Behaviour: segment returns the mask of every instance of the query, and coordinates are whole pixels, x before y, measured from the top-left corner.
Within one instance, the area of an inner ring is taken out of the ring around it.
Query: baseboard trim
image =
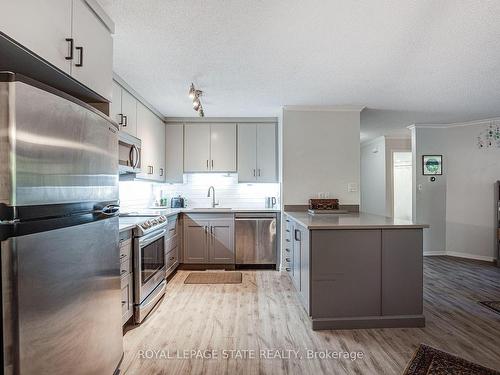
[[[424,256],[449,256],[459,258],[469,259],[482,261],[489,262],[495,262],[496,258],[492,257],[472,254],[458,252],[450,251],[437,251],[435,252],[431,251],[422,252]]]

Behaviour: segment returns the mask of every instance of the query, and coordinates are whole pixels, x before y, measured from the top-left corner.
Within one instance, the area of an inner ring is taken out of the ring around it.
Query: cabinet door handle
[[[176,258],[173,256],[168,259],[171,261],[175,259]]]
[[[211,160],[211,167],[213,170],[214,166],[214,162],[215,161]]]
[[[290,249],[289,248],[285,248],[286,253],[287,252],[290,252]]]
[[[210,227],[210,232],[213,237],[214,233],[213,227],[214,228],[215,227],[211,226]]]
[[[261,174],[261,170],[259,167],[258,171],[258,175],[260,178]]]
[[[209,161],[207,158],[206,163],[206,167],[208,171],[209,168]]]
[[[153,166],[148,166],[148,174],[153,174],[154,168],[153,170]]]
[[[123,275],[127,273],[127,270],[122,270],[121,273],[121,275]]]
[[[124,126],[124,118],[125,116],[121,113],[117,115],[120,116],[119,125]]]
[[[287,262],[290,262],[290,258],[285,258],[286,263]]]
[[[160,176],[163,176],[164,171],[163,168],[160,168]]]
[[[72,38],[68,38],[64,39],[69,43],[68,46],[68,52],[69,52],[68,56],[65,57],[66,60],[73,60],[74,56],[74,39]]]
[[[121,304],[124,305],[128,302],[127,301],[123,301],[122,299]]]
[[[256,177],[256,169],[253,169],[253,176]]]
[[[290,272],[291,270],[291,268],[287,268],[289,267],[285,268],[287,272]]]
[[[295,228],[294,234],[295,240],[300,242],[301,240],[301,234],[300,230],[296,229]]]
[[[78,63],[75,64],[76,67],[83,67],[83,53],[84,48],[80,46],[81,47],[75,47],[76,50],[79,51],[79,58]]]
[[[125,114],[123,117],[122,123],[123,122],[122,126],[125,127],[128,125],[128,118]]]

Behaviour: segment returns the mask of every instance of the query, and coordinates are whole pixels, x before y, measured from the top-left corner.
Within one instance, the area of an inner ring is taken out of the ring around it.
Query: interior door
[[[211,171],[218,172],[235,172],[236,170],[236,124],[232,123],[223,123],[219,124],[211,124],[210,129],[211,149]]]
[[[137,137],[137,116],[138,106],[137,101],[128,91],[123,89],[122,92],[122,112],[124,116],[123,122],[121,126],[121,130],[130,134]]]
[[[0,21],[1,31],[55,66],[64,72],[68,74],[70,73],[71,62],[65,58],[69,55],[69,44],[65,39],[71,37],[71,4],[72,0],[11,0],[1,2]]]
[[[233,219],[230,220],[212,220],[210,223],[209,246],[209,257],[210,263],[219,264],[235,264],[233,232]]]
[[[112,92],[113,42],[110,32],[96,16],[86,3],[82,0],[73,0],[73,35],[75,46],[75,56],[72,62],[71,75],[79,81],[108,100],[111,100]],[[48,9],[56,8],[52,5],[47,5]],[[29,29],[34,30],[30,25]]]
[[[257,124],[257,180],[260,182],[277,182],[277,169],[276,128],[276,124]]]
[[[184,129],[184,172],[208,172],[210,169],[210,125],[205,123],[193,123],[191,124],[185,124]]]
[[[243,124],[238,124],[237,130],[238,132],[238,156],[237,160],[238,180],[240,182],[255,182],[257,169],[256,165],[257,155],[257,147],[256,143],[257,135],[257,125],[245,123]]]
[[[209,222],[205,220],[194,220],[186,219],[184,227],[184,263],[208,263],[208,232]]]

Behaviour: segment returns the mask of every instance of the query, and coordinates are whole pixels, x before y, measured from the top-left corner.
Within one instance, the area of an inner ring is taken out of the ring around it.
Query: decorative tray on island
[[[339,199],[309,199],[309,206],[308,213],[312,215],[321,214],[345,214],[349,211],[339,209]]]

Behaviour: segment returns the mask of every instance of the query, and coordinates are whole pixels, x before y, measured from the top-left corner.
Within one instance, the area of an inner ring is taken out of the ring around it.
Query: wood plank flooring
[[[311,331],[309,319],[302,307],[287,275],[274,271],[243,271],[243,283],[231,285],[186,285],[182,283],[190,271],[179,271],[168,284],[165,298],[156,311],[140,326],[127,332],[124,338],[125,354],[121,369],[126,374],[326,374],[401,374],[419,344],[424,343],[455,354],[488,367],[500,370],[500,315],[478,304],[478,300],[500,300],[500,269],[490,265],[444,257],[426,257],[424,264],[424,312],[427,320],[425,328],[328,331]],[[362,359],[306,359],[307,349],[317,351],[364,352]],[[261,357],[259,350],[298,350],[303,358],[297,358],[292,354],[290,359]],[[219,359],[184,359],[184,350],[215,350]],[[255,350],[256,359],[222,358],[224,349]]]

